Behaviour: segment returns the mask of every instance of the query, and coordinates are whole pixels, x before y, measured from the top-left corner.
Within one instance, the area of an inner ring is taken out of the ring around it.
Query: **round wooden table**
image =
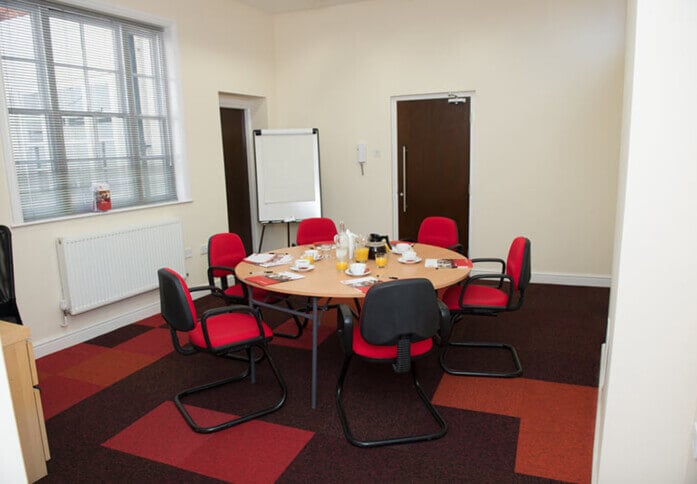
[[[318,300],[324,298],[347,298],[358,299],[366,297],[362,290],[341,283],[355,278],[335,268],[334,250],[331,250],[329,259],[315,261],[313,270],[299,274],[305,277],[295,280],[267,285],[258,284],[249,279],[267,272],[293,272],[290,268],[293,263],[267,268],[241,261],[235,269],[236,278],[246,284],[282,294],[310,297],[312,305],[312,311],[308,313],[270,304],[250,298],[250,305],[270,308],[307,318],[312,320],[312,366],[311,407],[316,409],[317,349],[317,333],[319,325]],[[375,277],[379,282],[397,279],[428,278],[436,290],[453,285],[465,279],[470,274],[471,266],[445,269],[425,267],[426,259],[467,259],[459,253],[439,247],[422,244],[414,244],[414,250],[422,260],[414,264],[405,264],[398,261],[400,254],[388,253],[388,262],[386,268],[377,268],[374,260],[369,260],[366,265],[370,272],[367,276]],[[274,250],[275,254],[284,253],[289,254],[294,260],[302,255],[305,250],[316,247],[311,245]]]

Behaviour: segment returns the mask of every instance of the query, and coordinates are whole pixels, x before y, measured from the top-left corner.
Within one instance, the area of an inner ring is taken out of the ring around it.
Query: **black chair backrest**
[[[187,332],[194,329],[196,320],[196,313],[192,298],[184,281],[181,276],[174,271],[168,268],[163,268],[158,270],[159,289],[161,312],[164,319],[174,330]]]
[[[398,343],[400,337],[409,336],[410,342],[416,342],[433,337],[438,332],[440,323],[440,311],[437,300],[437,295],[432,284],[428,279],[419,278],[393,281],[378,284],[370,288],[366,296],[361,313],[360,329],[362,337],[369,343],[375,345],[393,345]]]
[[[529,283],[531,278],[531,244],[530,240],[526,238],[525,241],[523,258],[519,281],[518,284],[520,290],[523,291],[525,290]]]
[[[16,299],[14,281],[13,254],[12,249],[12,237],[10,229],[6,226],[0,224],[0,319],[20,324],[22,323],[16,304]]]

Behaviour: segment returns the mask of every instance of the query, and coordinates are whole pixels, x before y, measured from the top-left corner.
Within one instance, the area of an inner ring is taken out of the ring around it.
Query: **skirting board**
[[[572,274],[540,273],[533,273],[531,279],[532,283],[576,286],[605,287],[609,288],[611,285],[611,276],[592,275]]]
[[[531,277],[531,282],[541,284],[567,285],[572,286],[603,287],[611,287],[611,276],[595,275],[569,274],[553,273],[533,273]],[[472,270],[473,275],[490,272],[485,270]]]
[[[154,302],[136,310],[109,320],[95,323],[89,326],[70,333],[65,335],[40,341],[33,341],[35,358],[39,358],[84,342],[159,313],[160,309],[159,302]],[[197,299],[207,294],[192,294],[192,299]]]

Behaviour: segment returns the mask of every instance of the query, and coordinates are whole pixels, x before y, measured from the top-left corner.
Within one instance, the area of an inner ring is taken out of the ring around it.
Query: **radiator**
[[[132,226],[109,232],[57,238],[57,247],[63,297],[60,308],[66,313],[74,315],[151,290],[158,287],[157,270],[162,267],[169,267],[182,274],[185,272],[182,230],[180,221],[168,221],[162,223],[139,226]]]

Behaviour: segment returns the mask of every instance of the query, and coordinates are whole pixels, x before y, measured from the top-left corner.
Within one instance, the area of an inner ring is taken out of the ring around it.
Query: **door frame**
[[[223,93],[219,93],[219,108],[234,109],[241,109],[244,113],[244,123],[247,152],[248,179],[250,203],[250,211],[252,239],[252,249],[257,247],[261,231],[257,216],[258,212],[256,184],[256,166],[254,152],[253,125],[257,125],[257,127],[265,127],[267,123],[266,114],[266,99],[262,97],[256,97]],[[258,116],[252,121],[255,114]],[[262,116],[258,117],[261,112]]]
[[[399,234],[399,203],[398,168],[399,159],[397,118],[397,103],[401,101],[443,99],[456,98],[466,98],[470,105],[470,138],[469,171],[468,234],[468,257],[472,252],[473,202],[474,196],[473,184],[475,170],[474,143],[475,91],[453,91],[437,93],[391,96],[391,100],[392,150],[392,215],[393,219],[392,234]]]

